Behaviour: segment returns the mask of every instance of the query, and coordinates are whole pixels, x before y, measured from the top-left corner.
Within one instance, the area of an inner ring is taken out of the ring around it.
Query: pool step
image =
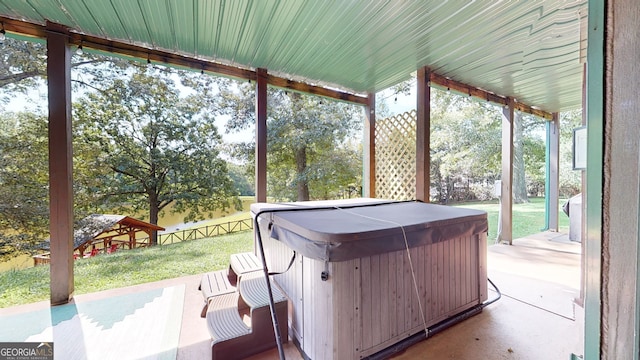
[[[252,268],[250,265],[242,268],[237,267],[233,270],[237,280],[236,287],[232,286],[224,271],[208,273],[202,277],[200,288],[206,301],[205,315],[209,332],[212,339],[212,359],[239,360],[275,347],[276,343],[272,324],[267,283],[263,272],[254,270],[246,272],[241,271]],[[280,335],[283,342],[288,342],[288,331],[287,318],[288,310],[287,299],[279,289],[271,282]],[[247,259],[246,254],[235,258]]]
[[[228,277],[231,284],[236,285],[238,277],[244,274],[263,270],[263,268],[260,260],[257,256],[250,252],[243,253],[233,254],[230,257],[230,263],[228,271]]]
[[[212,346],[227,341],[244,336],[249,335],[252,329],[245,324],[238,311],[238,292],[232,292],[215,296],[210,299],[206,315],[209,332],[212,338]]]
[[[205,318],[210,299],[216,296],[236,292],[236,288],[232,286],[225,271],[221,270],[204,274],[201,279],[199,289],[202,293],[205,303],[201,313],[201,317]]]

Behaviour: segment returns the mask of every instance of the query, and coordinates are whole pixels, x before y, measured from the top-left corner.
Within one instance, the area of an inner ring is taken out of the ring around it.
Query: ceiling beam
[[[269,74],[267,80],[269,84],[273,86],[292,90],[293,91],[298,91],[331,98],[339,100],[366,106],[368,103],[368,97],[335,90],[323,87],[312,85],[305,83],[286,79]]]
[[[508,106],[508,97],[500,95],[453,80],[432,72],[430,76],[430,81],[432,86],[434,85],[463,94],[467,94],[469,96],[498,104],[502,106]],[[550,121],[553,119],[552,113],[524,104],[525,103],[514,102],[514,109],[524,113],[526,113],[543,118]]]

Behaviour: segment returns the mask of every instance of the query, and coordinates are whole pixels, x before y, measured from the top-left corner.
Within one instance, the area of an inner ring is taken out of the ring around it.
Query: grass
[[[186,224],[175,232],[192,229],[228,223],[229,222],[234,222],[240,220],[252,219],[248,209],[248,205],[245,204],[246,211],[220,217],[196,223],[197,224]],[[33,266],[33,261],[30,255],[24,254],[14,257],[14,258],[4,262],[0,262],[0,275],[4,272],[12,270],[29,268]],[[180,241],[174,239],[172,243],[177,243]],[[243,202],[248,203],[248,200],[244,199]]]
[[[76,261],[74,268],[75,286],[75,294],[82,294],[200,273],[227,268],[230,254],[253,250],[253,238],[251,230],[212,238],[181,242],[169,245],[122,251],[109,255],[104,255]],[[0,272],[0,308],[45,300],[49,299],[49,266],[40,266],[32,268]],[[533,198],[529,204],[513,204],[513,237],[518,238],[540,232],[544,226],[544,198]],[[496,237],[499,207],[498,201],[454,204],[456,206],[487,211],[489,226],[488,244],[492,244]],[[216,222],[226,222],[235,217],[247,217],[247,213],[212,220],[211,224],[199,224],[199,226],[210,225]],[[559,217],[561,231],[567,231],[569,220],[561,211]]]
[[[230,254],[253,250],[253,238],[251,230],[212,238],[183,242],[170,245],[121,251],[108,255],[100,255],[92,258],[77,260],[74,267],[75,294],[82,294],[183,276],[192,275],[227,268]],[[40,301],[49,299],[49,266],[38,266],[32,268],[0,272],[0,308]]]
[[[530,198],[530,203],[514,204],[513,207],[512,233],[514,239],[523,237],[543,231],[545,224],[545,198]],[[497,236],[499,204],[496,200],[492,202],[475,202],[454,204],[454,206],[476,209],[486,211],[488,214],[489,229],[488,238],[489,243],[493,243]],[[559,206],[559,232],[568,232],[569,226],[569,219],[562,211]],[[564,200],[560,200],[560,204],[564,204]]]

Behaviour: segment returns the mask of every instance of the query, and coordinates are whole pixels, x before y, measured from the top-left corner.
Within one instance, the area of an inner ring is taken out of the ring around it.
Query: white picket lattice
[[[376,121],[375,138],[375,148],[376,160],[375,164],[376,182],[376,197],[381,198],[399,200],[416,199],[416,120],[417,116],[416,111],[412,111]]]

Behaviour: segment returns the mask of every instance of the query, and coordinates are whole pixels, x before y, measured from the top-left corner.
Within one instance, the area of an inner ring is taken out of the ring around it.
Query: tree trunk
[[[513,166],[513,203],[528,203],[529,201],[527,192],[525,167],[524,152],[524,129],[521,116],[519,113],[515,113],[514,120],[514,143]]]
[[[158,224],[159,211],[159,207],[157,199],[157,195],[155,194],[150,194],[149,199],[149,205],[150,213],[149,217],[150,219],[149,223],[156,225]],[[153,246],[157,245],[158,241],[158,235],[156,230],[152,230],[150,234],[150,245]]]
[[[297,201],[307,201],[310,199],[309,192],[308,181],[306,172],[307,164],[306,147],[297,148],[295,158],[296,156],[296,163],[297,185]]]
[[[442,177],[440,170],[440,161],[432,159],[431,166],[431,180],[432,180],[431,184],[436,187],[437,191],[437,200],[440,204],[444,203],[445,199],[444,191],[445,192],[443,184],[444,180]]]

